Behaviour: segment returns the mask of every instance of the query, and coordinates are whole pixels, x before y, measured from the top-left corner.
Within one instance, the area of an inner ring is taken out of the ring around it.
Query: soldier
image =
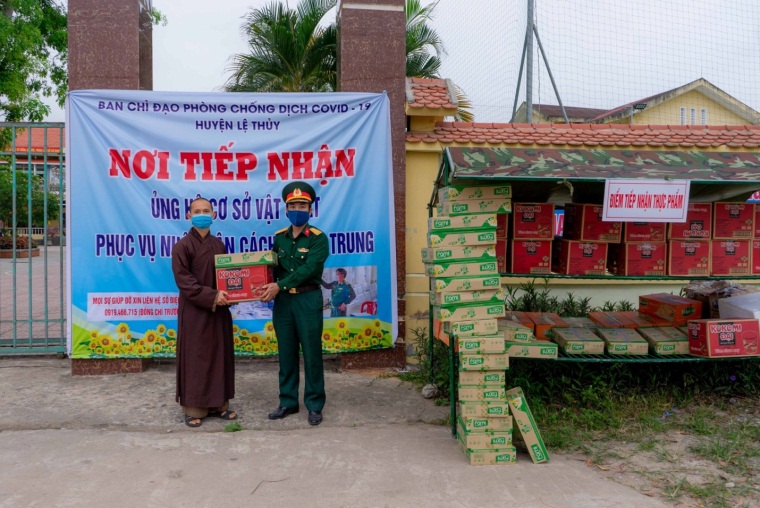
[[[322,281],[322,287],[331,291],[331,317],[341,317],[347,315],[347,306],[356,298],[356,294],[351,284],[345,281],[347,271],[343,268],[336,268],[336,274],[337,280],[330,282]]]
[[[309,413],[308,422],[312,425],[318,425],[323,421],[322,412],[325,402],[324,378],[321,340],[323,327],[323,302],[320,287],[324,265],[329,253],[327,235],[307,223],[316,197],[313,187],[306,182],[296,181],[284,186],[282,196],[291,225],[275,233],[273,249],[279,259],[274,273],[277,281],[263,286],[262,302],[274,300],[273,323],[278,342],[279,356],[279,407],[268,415],[268,419],[281,419],[299,411],[299,345],[303,353],[305,378],[304,403]]]

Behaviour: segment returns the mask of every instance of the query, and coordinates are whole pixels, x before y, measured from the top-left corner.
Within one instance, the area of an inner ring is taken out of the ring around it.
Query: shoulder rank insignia
[[[311,232],[315,234],[315,235],[319,235],[323,233],[318,229],[314,227],[310,227]]]
[[[275,235],[279,234],[284,233],[288,230],[288,227],[281,229],[275,232]]]

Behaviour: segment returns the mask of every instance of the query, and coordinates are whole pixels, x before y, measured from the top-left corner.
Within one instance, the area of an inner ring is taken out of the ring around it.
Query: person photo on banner
[[[229,307],[228,294],[217,289],[215,269],[215,255],[227,253],[223,242],[209,232],[216,214],[210,201],[199,197],[191,202],[187,216],[192,225],[187,235],[177,242],[172,250],[172,270],[179,292],[178,315],[178,332],[176,354],[176,399],[182,408],[186,425],[190,427],[200,427],[205,417],[210,416],[234,421],[239,416],[229,408],[229,402],[234,396],[234,349],[232,319]]]
[[[330,301],[331,311],[331,317],[339,317],[347,315],[347,306],[356,299],[356,294],[351,284],[345,281],[348,272],[343,268],[336,268],[336,275],[337,281],[329,282],[322,281],[322,287],[331,291]]]
[[[323,420],[322,411],[326,401],[322,352],[323,310],[323,300],[320,288],[325,262],[329,254],[327,234],[309,224],[309,218],[316,195],[312,186],[306,182],[296,181],[286,185],[282,192],[282,197],[291,226],[277,231],[274,236],[273,249],[277,256],[277,264],[275,268],[275,282],[262,286],[263,292],[261,300],[267,302],[274,300],[272,320],[278,343],[279,357],[279,407],[267,415],[269,419],[280,419],[299,412],[299,346],[303,354],[305,380],[304,403],[308,412],[308,424],[319,425]]]

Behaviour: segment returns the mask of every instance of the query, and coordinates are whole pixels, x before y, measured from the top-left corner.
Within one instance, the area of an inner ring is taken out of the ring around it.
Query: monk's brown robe
[[[234,397],[234,349],[231,314],[228,306],[214,306],[217,290],[213,255],[226,253],[223,243],[210,233],[204,238],[192,227],[190,232],[174,245],[172,252],[172,269],[179,292],[178,323],[178,335],[176,352],[177,380],[176,399],[181,405],[200,408],[218,408]]]

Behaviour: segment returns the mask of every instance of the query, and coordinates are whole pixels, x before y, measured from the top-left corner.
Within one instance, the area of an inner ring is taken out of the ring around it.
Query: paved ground
[[[270,360],[238,361],[236,374],[237,396],[232,405],[240,414],[245,431],[224,433],[222,420],[207,420],[199,430],[185,427],[174,399],[174,366],[163,364],[137,375],[71,377],[68,360],[43,358],[0,359],[0,507],[58,506],[97,506],[130,507],[211,506],[448,507],[659,507],[665,504],[602,477],[579,457],[553,454],[548,464],[534,465],[527,454],[519,453],[517,465],[469,466],[446,425],[440,425],[448,410],[422,398],[414,388],[380,372],[339,372],[335,363],[328,360],[326,378],[328,398],[323,425],[309,427],[305,411],[281,421],[268,421],[265,414],[277,404],[276,363]]]

